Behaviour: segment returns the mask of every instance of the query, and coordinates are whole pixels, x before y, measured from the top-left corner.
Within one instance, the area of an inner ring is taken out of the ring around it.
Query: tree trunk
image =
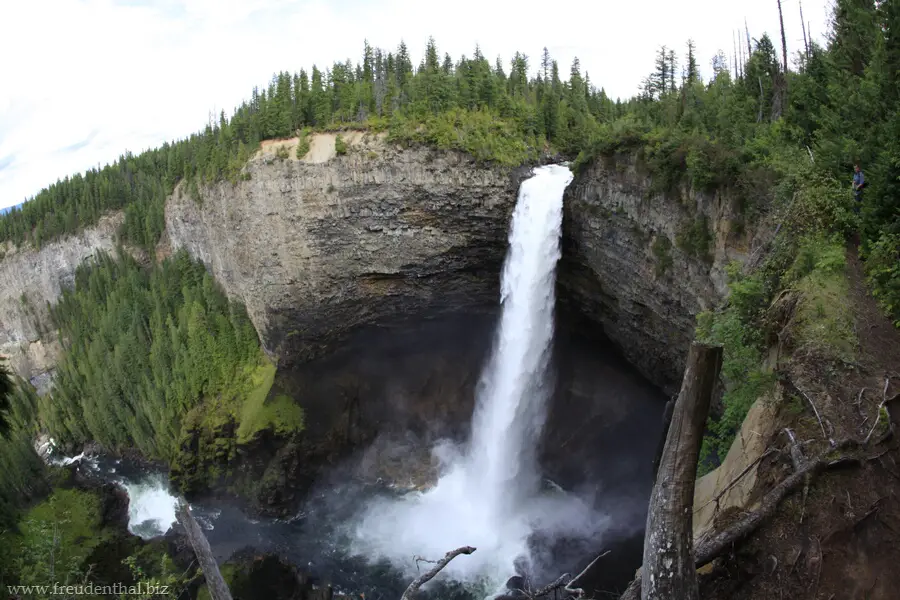
[[[177,521],[185,528],[188,537],[204,575],[209,593],[212,600],[233,600],[230,591],[222,576],[215,559],[212,554],[208,541],[200,526],[193,517],[188,506],[185,502],[181,502],[176,512]]]
[[[699,453],[713,390],[722,362],[722,348],[694,342],[691,346],[680,392],[675,404],[650,502],[644,543],[641,600],[698,600],[698,585],[693,548],[692,515],[694,488]]]

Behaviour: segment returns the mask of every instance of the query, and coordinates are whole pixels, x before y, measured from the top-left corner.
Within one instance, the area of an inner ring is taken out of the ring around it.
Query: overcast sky
[[[536,67],[543,47],[547,46],[565,75],[575,55],[594,83],[613,96],[630,97],[652,67],[655,49],[662,44],[675,47],[682,59],[686,39],[694,38],[704,76],[710,73],[710,59],[719,48],[732,53],[734,28],[743,28],[745,16],[754,38],[766,31],[778,36],[777,0],[571,0],[557,5],[545,0],[457,0],[437,3],[420,0],[117,0],[5,0],[0,3],[0,183],[0,208],[19,203],[60,177],[115,160],[125,149],[137,152],[201,129],[211,111],[229,113],[258,85],[266,85],[273,72],[330,65],[335,59],[359,61],[364,38],[374,46],[393,50],[403,37],[417,64],[429,35],[435,36],[440,54],[470,55],[477,42],[490,60],[501,54],[506,65],[516,49],[526,53]],[[806,0],[802,9],[816,39],[824,38],[831,0]],[[802,45],[798,0],[783,0],[789,51],[792,55]]]

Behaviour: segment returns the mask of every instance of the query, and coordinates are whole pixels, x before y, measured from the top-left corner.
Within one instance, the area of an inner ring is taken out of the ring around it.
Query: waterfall
[[[522,183],[509,232],[509,247],[501,279],[501,317],[493,348],[478,387],[471,440],[467,448],[442,452],[443,475],[432,489],[395,499],[377,501],[368,506],[352,534],[354,552],[374,558],[386,558],[413,577],[417,566],[409,559],[414,556],[437,558],[453,548],[470,544],[478,548],[474,555],[457,558],[444,571],[458,581],[497,583],[512,574],[513,564],[529,557],[528,539],[537,531],[550,534],[579,532],[597,521],[584,501],[555,492],[542,494],[535,456],[549,395],[548,366],[554,329],[555,271],[560,254],[563,193],[573,176],[567,167],[553,165],[535,169],[532,177]]]
[[[560,254],[563,191],[573,178],[567,167],[552,165],[536,169],[533,177],[522,183],[509,234],[509,249],[501,280],[502,314],[493,352],[481,381],[474,418],[469,468],[488,507],[499,515],[509,506],[505,499],[533,492],[538,480],[534,454],[544,420],[548,393],[547,370],[554,328],[555,270]]]

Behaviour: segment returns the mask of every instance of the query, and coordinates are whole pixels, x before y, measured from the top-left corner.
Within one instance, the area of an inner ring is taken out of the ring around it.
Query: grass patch
[[[719,312],[704,312],[698,315],[696,336],[700,341],[723,345],[724,353],[721,374],[725,387],[720,414],[710,416],[701,451],[698,474],[702,475],[713,469],[726,455],[750,408],[757,399],[771,390],[774,383],[774,375],[763,366],[763,333],[757,325],[760,309],[764,304],[766,296],[763,283],[758,276],[743,276],[738,265],[733,264],[728,267],[730,293],[727,306]]]
[[[276,368],[272,363],[266,362],[255,370],[251,378],[252,387],[244,399],[240,408],[239,425],[237,433],[238,443],[245,443],[251,440],[261,431],[271,429],[277,434],[281,435],[302,430],[304,425],[303,410],[288,395],[280,394],[271,399],[267,399],[275,378]]]
[[[338,156],[346,155],[348,148],[346,141],[343,138],[341,134],[337,134],[335,138],[335,151]]]
[[[713,237],[709,227],[708,218],[704,215],[699,215],[686,227],[681,230],[676,237],[676,242],[679,248],[686,253],[696,258],[706,262],[712,262],[711,245],[713,241]]]
[[[793,288],[800,293],[793,330],[795,338],[795,350],[851,363],[855,359],[858,341],[855,333],[853,312],[849,294],[849,284],[845,275],[846,258],[841,239],[819,236],[804,239],[801,243],[797,257],[787,275],[794,281]]]
[[[874,244],[866,257],[865,270],[867,277],[867,282],[874,296],[885,313],[890,318],[896,327],[900,327],[900,234],[883,232]]]
[[[490,161],[509,166],[516,166],[538,158],[544,144],[543,139],[531,134],[524,134],[513,122],[504,119],[490,110],[467,111],[460,109],[454,109],[436,115],[432,114],[422,117],[394,116],[390,124],[388,141],[403,144],[424,144],[447,150],[457,150],[465,152],[482,161]]]
[[[227,563],[220,566],[220,572],[224,580],[230,589],[233,586],[235,578],[237,574],[237,565]],[[208,588],[208,584],[204,583],[199,588],[196,595],[197,600],[211,600],[211,595]]]

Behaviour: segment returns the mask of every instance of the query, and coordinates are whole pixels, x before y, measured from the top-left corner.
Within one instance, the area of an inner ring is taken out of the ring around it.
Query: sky
[[[535,69],[545,45],[565,75],[576,55],[594,83],[612,96],[625,98],[637,93],[640,81],[652,70],[655,50],[662,44],[675,48],[682,59],[687,38],[694,38],[703,76],[710,76],[710,60],[719,48],[731,55],[734,31],[748,23],[752,38],[769,31],[779,50],[777,0],[569,0],[557,7],[545,0],[460,0],[438,3],[408,0],[30,0],[24,2],[0,1],[0,186],[0,208],[16,205],[58,179],[114,160],[127,149],[134,153],[195,132],[223,108],[228,115],[257,86],[265,86],[276,71],[331,65],[336,59],[358,61],[366,38],[372,46],[393,50],[404,39],[417,65],[429,36],[434,36],[441,54],[448,51],[455,60],[479,46],[491,61],[500,54],[507,66],[516,50],[526,53]],[[815,39],[824,40],[831,0],[805,0],[803,10]],[[789,55],[802,47],[798,0],[782,0]]]

